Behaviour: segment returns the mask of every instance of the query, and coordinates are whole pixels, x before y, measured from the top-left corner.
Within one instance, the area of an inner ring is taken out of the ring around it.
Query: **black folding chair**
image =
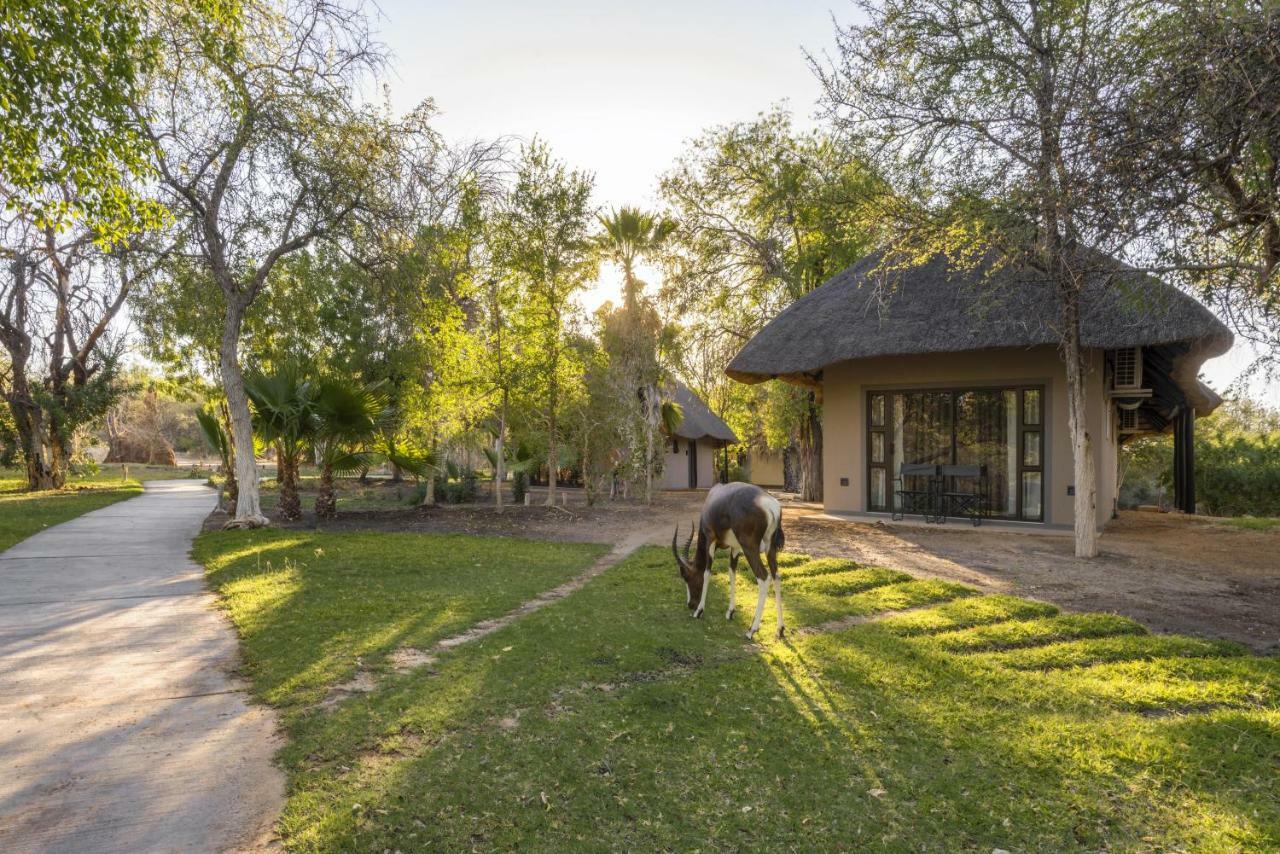
[[[899,475],[895,480],[895,500],[891,515],[892,520],[903,520],[908,513],[920,513],[926,522],[933,522],[937,520],[937,496],[939,466],[928,464],[917,464],[901,463]],[[907,489],[907,478],[924,478],[925,489]]]
[[[977,465],[944,465],[939,468],[939,500],[938,521],[943,524],[948,516],[967,517],[976,528],[987,513],[987,480],[986,467]],[[972,489],[960,489],[955,485],[958,479],[971,480],[974,485]]]

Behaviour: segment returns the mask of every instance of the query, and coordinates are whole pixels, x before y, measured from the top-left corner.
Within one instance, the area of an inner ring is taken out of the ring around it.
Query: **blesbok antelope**
[[[688,552],[695,536],[692,530],[681,554],[677,547],[679,525],[673,537],[672,548],[681,576],[687,587],[687,605],[699,619],[705,610],[707,592],[715,550],[720,547],[729,549],[729,604],[725,619],[732,619],[735,609],[735,593],[737,562],[740,556],[745,557],[757,580],[759,593],[755,615],[746,637],[752,638],[759,628],[770,584],[775,585],[778,637],[783,637],[785,630],[783,619],[781,589],[777,566],[777,551],[786,544],[781,524],[781,507],[779,501],[757,486],[745,482],[714,485],[708,493],[696,530],[698,547],[691,560]],[[761,559],[762,553],[767,557],[767,569]]]

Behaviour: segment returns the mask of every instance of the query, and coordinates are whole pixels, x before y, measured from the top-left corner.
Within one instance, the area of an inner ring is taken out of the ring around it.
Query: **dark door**
[[[698,483],[697,444],[696,440],[691,440],[688,444],[689,488],[698,488]]]

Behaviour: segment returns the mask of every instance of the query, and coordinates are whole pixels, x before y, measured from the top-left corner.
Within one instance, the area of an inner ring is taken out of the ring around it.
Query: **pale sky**
[[[394,52],[390,85],[394,107],[403,112],[429,96],[441,111],[435,126],[451,141],[504,136],[545,139],[559,158],[596,176],[596,201],[605,209],[626,204],[655,207],[656,180],[682,151],[684,142],[711,125],[749,119],[779,102],[787,102],[801,126],[812,120],[820,90],[804,59],[803,48],[819,54],[833,43],[832,11],[843,24],[853,19],[853,6],[843,0],[658,0],[624,3],[601,0],[471,0],[467,2],[381,0],[380,38]],[[1205,363],[1204,372],[1214,387],[1223,392],[1252,358],[1246,347],[1239,345],[1228,355]],[[588,310],[618,296],[618,275],[606,269],[598,286],[582,300]],[[1280,383],[1251,390],[1280,407]]]

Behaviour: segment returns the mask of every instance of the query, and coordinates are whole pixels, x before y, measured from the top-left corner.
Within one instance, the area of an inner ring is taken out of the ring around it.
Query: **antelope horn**
[[[691,531],[689,536],[685,543],[683,550],[686,560],[689,556],[690,548],[694,538],[695,532],[695,523],[691,523]]]
[[[677,543],[679,531],[679,525],[677,525],[674,532],[671,546],[673,554],[678,564],[683,565],[683,561],[678,550]]]

